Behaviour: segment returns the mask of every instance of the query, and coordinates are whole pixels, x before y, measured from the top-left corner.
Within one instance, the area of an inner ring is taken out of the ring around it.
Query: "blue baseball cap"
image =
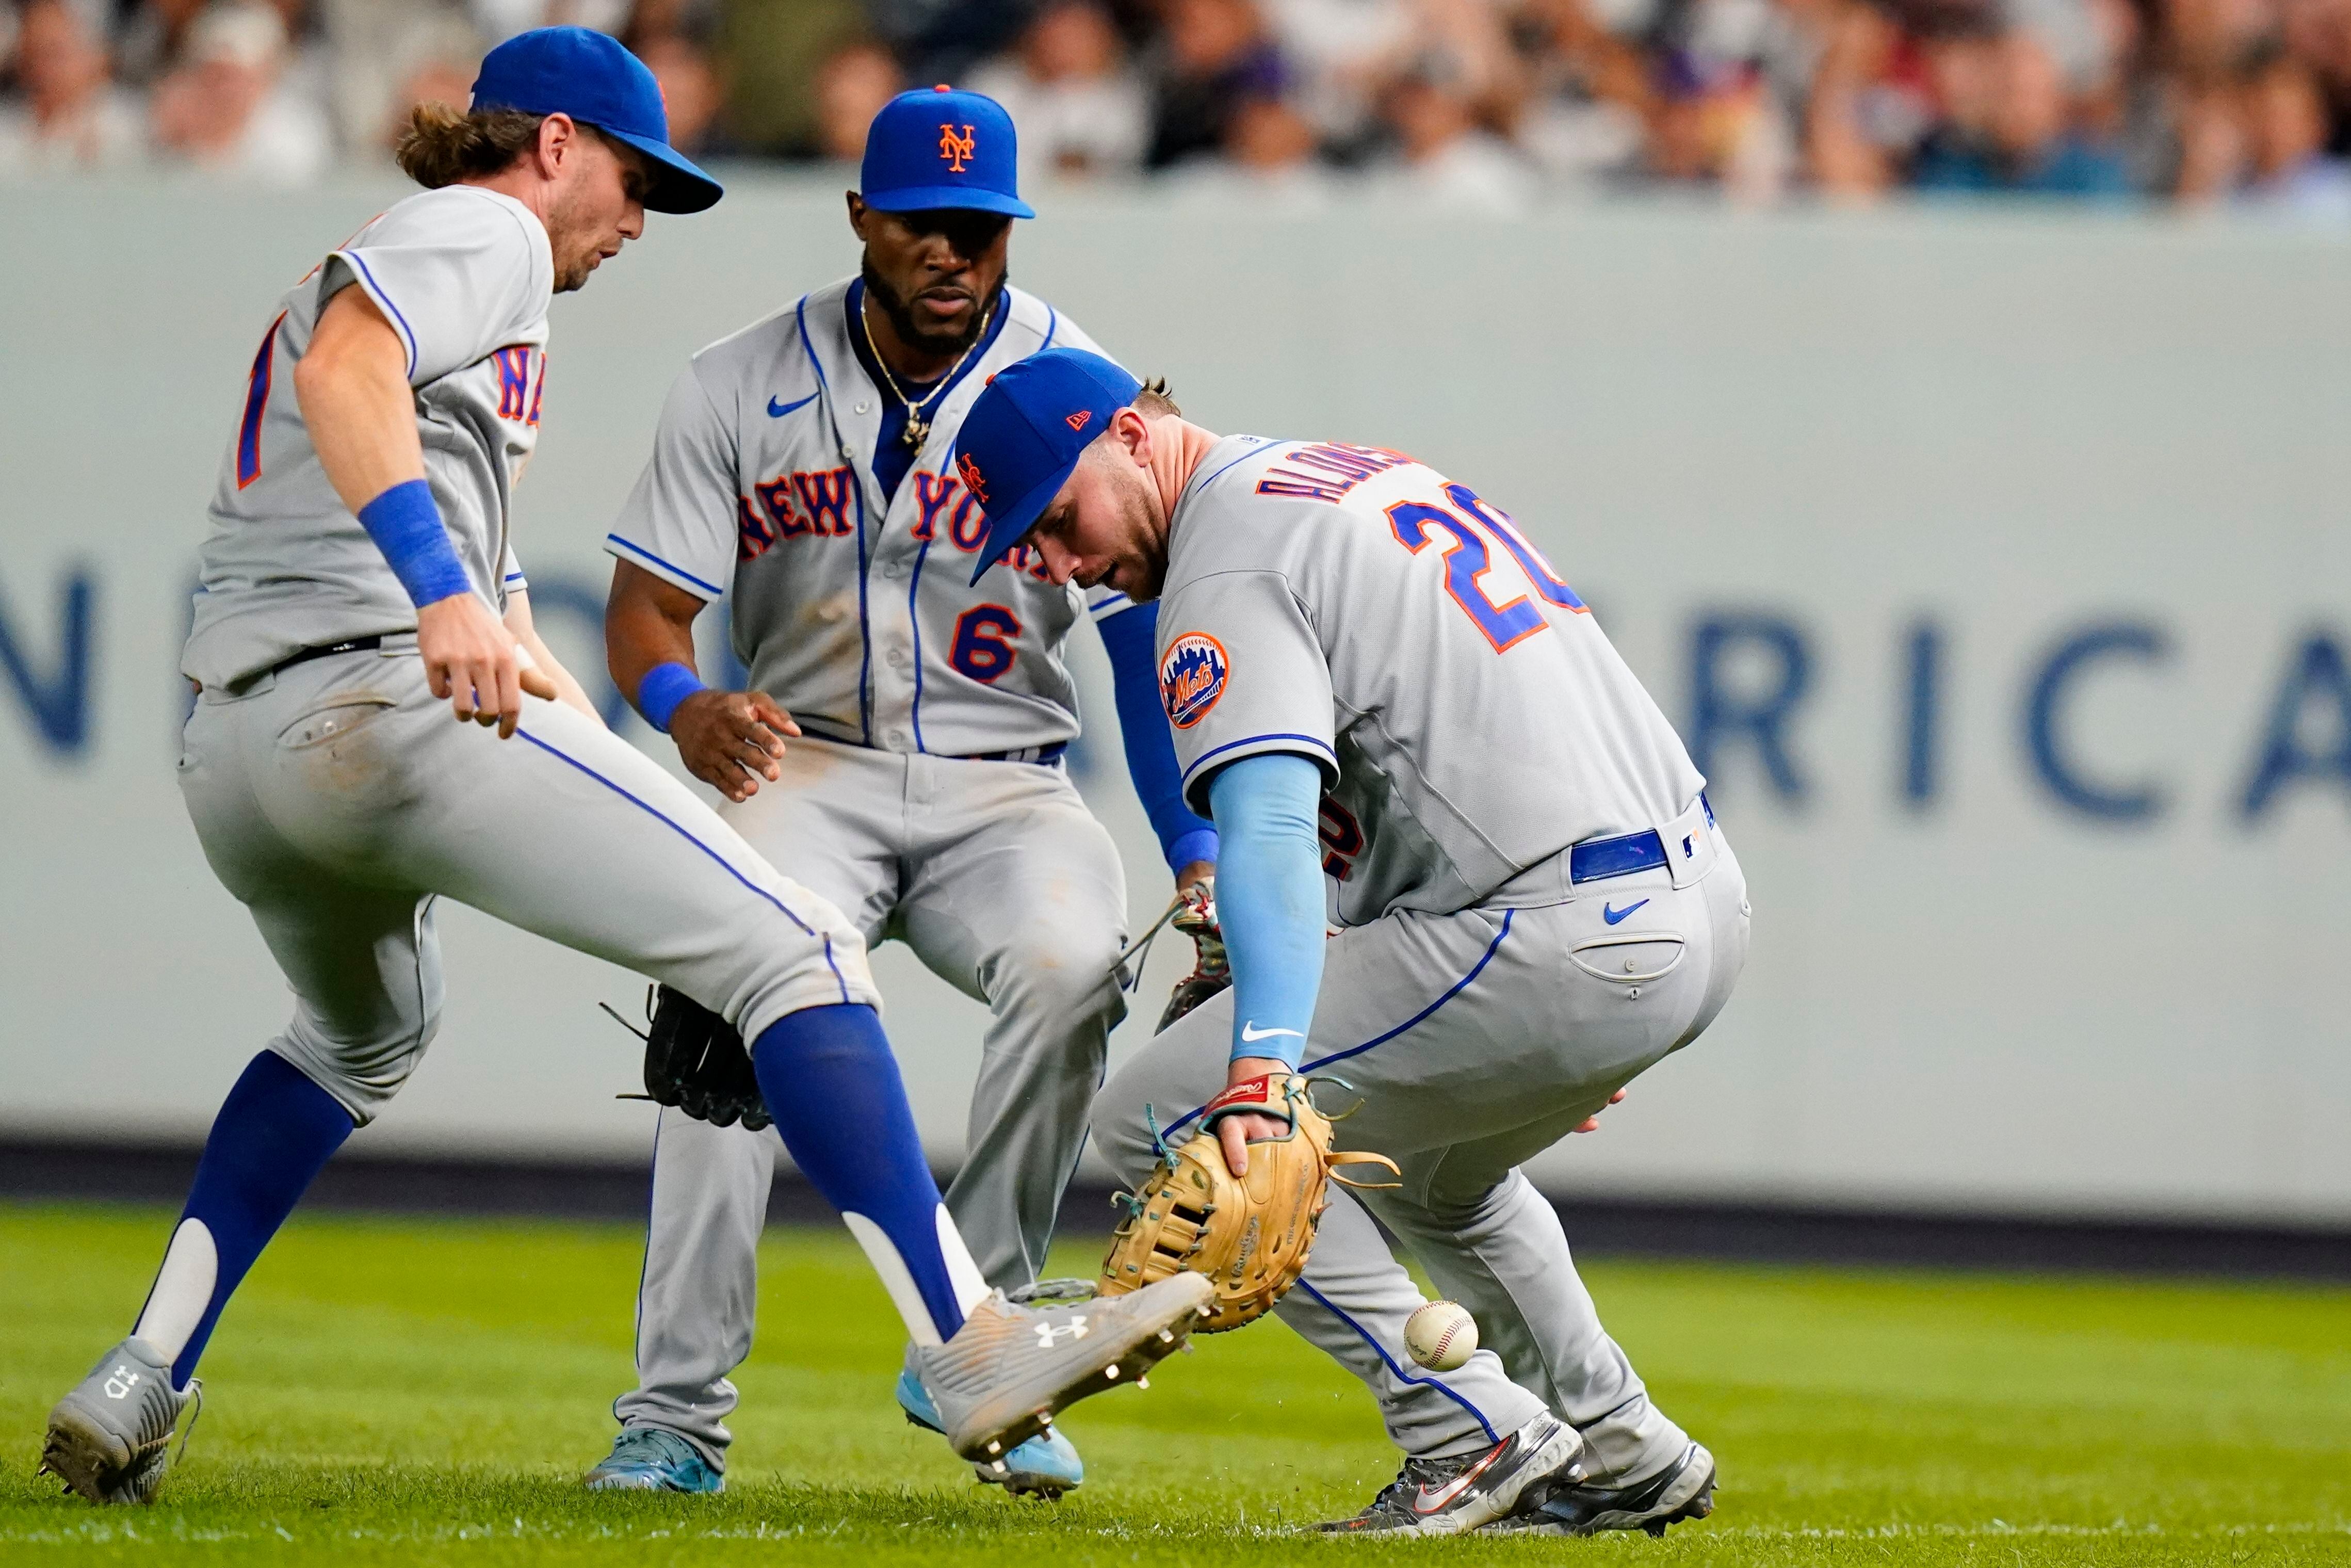
[[[870,125],[861,170],[861,197],[870,208],[891,213],[942,209],[977,210],[1030,219],[1036,214],[1018,194],[1016,132],[1009,113],[993,99],[941,85],[930,90],[902,93],[883,107]]]
[[[486,54],[471,93],[474,110],[507,109],[543,115],[561,113],[637,149],[653,162],[653,182],[643,204],[650,210],[678,214],[704,211],[720,200],[724,188],[669,145],[666,112],[661,89],[651,70],[613,37],[577,26],[525,30]]]
[[[1131,404],[1142,389],[1139,382],[1123,368],[1098,354],[1073,349],[1054,349],[1031,356],[995,374],[966,416],[956,439],[956,472],[982,508],[988,525],[972,584],[1023,537],[1069,478],[1086,447],[1102,434],[1115,412]]]

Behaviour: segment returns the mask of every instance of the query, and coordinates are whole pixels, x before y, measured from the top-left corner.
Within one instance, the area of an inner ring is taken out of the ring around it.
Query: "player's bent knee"
[[[1123,1075],[1098,1091],[1089,1109],[1090,1130],[1096,1149],[1122,1179],[1134,1182],[1147,1172],[1158,1156],[1151,1131],[1151,1120],[1155,1113],[1162,1124],[1183,1113],[1183,1109],[1164,1113],[1134,1098]]]
[[[429,1030],[422,1037],[413,1034],[395,1046],[350,1045],[331,1041],[298,1019],[284,1033],[269,1041],[266,1047],[339,1103],[360,1128],[368,1125],[406,1082],[421,1056]]]
[[[1038,1019],[1056,1032],[1066,1027],[1075,1039],[1091,1032],[1085,1026],[1096,1026],[1105,1031],[1124,1019],[1128,1003],[1113,975],[1116,949],[1095,953],[1091,946],[1071,951],[1019,951],[1006,955],[994,965],[988,999],[992,1013]]]

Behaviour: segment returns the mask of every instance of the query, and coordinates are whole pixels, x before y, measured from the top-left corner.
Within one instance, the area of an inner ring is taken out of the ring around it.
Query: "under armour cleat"
[[[186,1390],[172,1389],[170,1365],[147,1343],[134,1336],[119,1343],[51,1411],[39,1469],[57,1477],[71,1492],[99,1505],[151,1503],[171,1458],[170,1443],[182,1414],[201,1406],[201,1383],[192,1378]]]
[[[646,1426],[624,1428],[616,1437],[610,1454],[583,1477],[583,1484],[590,1490],[643,1490],[698,1494],[717,1493],[724,1490],[724,1473],[710,1464],[700,1450],[682,1437],[659,1427]]]
[[[942,1429],[958,1456],[1009,1473],[1008,1456],[1019,1445],[1049,1429],[1052,1416],[1075,1402],[1119,1384],[1140,1381],[1151,1367],[1183,1343],[1215,1296],[1207,1277],[1186,1271],[1114,1299],[1040,1306],[1017,1304],[998,1291],[977,1305],[954,1337],[941,1345],[910,1347],[905,1367],[930,1396]]]
[[[1562,1536],[1589,1536],[1604,1531],[1642,1529],[1654,1537],[1662,1537],[1672,1523],[1708,1517],[1712,1511],[1717,1479],[1715,1460],[1702,1446],[1693,1441],[1676,1461],[1640,1483],[1615,1490],[1579,1484],[1555,1491],[1537,1511],[1499,1522],[1492,1531]]]
[[[1003,1485],[1008,1493],[1053,1500],[1083,1484],[1083,1461],[1072,1444],[1058,1430],[1050,1429],[1012,1448],[1000,1465],[989,1462],[974,1462],[973,1469],[980,1482]],[[937,1413],[928,1394],[910,1372],[901,1371],[895,1395],[908,1422],[934,1432],[942,1431]]]
[[[1322,1532],[1359,1535],[1441,1536],[1460,1534],[1541,1505],[1553,1490],[1580,1480],[1582,1440],[1573,1427],[1545,1414],[1485,1451],[1438,1458],[1407,1458],[1398,1476],[1359,1515],[1311,1527]]]

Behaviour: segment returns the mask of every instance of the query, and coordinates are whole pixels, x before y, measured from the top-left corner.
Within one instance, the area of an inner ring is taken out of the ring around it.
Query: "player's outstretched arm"
[[[292,377],[304,421],[329,482],[385,556],[418,610],[418,644],[434,696],[450,700],[456,716],[498,726],[501,737],[510,737],[520,719],[523,689],[553,700],[558,689],[545,675],[522,670],[514,638],[474,591],[452,546],[425,478],[404,346],[371,298],[357,287],[345,287],[329,303]]]
[[[1221,837],[1217,890],[1219,913],[1233,971],[1234,1028],[1228,1086],[1270,1073],[1285,1076],[1296,1070],[1305,1052],[1322,977],[1324,939],[1323,884],[1316,823],[1322,776],[1318,763],[1303,756],[1277,752],[1249,756],[1218,770],[1209,786],[1209,798]],[[1286,1127],[1263,1114],[1235,1114],[1217,1123],[1228,1165],[1236,1176],[1247,1172],[1249,1140],[1280,1135]]]
[[[737,803],[756,793],[761,780],[780,779],[784,738],[802,734],[795,721],[763,692],[726,693],[705,686],[695,670],[692,626],[705,601],[640,568],[620,560],[608,602],[606,624],[608,667],[616,684],[651,725],[671,735],[689,771]]]

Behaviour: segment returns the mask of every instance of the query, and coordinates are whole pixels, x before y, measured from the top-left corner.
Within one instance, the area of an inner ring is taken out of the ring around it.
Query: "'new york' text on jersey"
[[[607,541],[610,552],[709,602],[732,592],[732,640],[755,687],[770,695],[811,733],[893,751],[971,756],[1064,743],[1078,732],[1074,687],[1059,649],[1085,606],[1076,589],[1054,586],[1029,554],[967,586],[987,527],[979,506],[955,473],[952,444],[964,414],[996,371],[1050,346],[1100,350],[1042,301],[1007,286],[997,307],[1008,319],[930,415],[935,429],[893,496],[886,499],[871,468],[886,394],[872,387],[851,344],[847,281],[829,287],[701,351],[670,391],[651,460]]]

